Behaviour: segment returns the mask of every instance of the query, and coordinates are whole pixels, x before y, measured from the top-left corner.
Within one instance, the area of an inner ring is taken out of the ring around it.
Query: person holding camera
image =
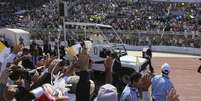
[[[154,73],[154,69],[151,62],[152,57],[152,53],[151,46],[148,47],[150,48],[143,48],[143,58],[147,59],[147,64],[148,62],[150,72],[153,73]]]

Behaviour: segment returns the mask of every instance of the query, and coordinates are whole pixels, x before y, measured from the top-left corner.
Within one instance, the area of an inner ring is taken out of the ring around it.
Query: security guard
[[[168,76],[170,72],[170,68],[171,68],[169,64],[165,63],[164,63],[161,68],[161,70],[162,74],[154,76],[152,79],[152,95],[153,101],[166,101],[166,96],[167,96],[169,91],[173,88],[174,88],[173,84],[170,79],[169,76]]]
[[[154,69],[151,62],[152,57],[152,53],[151,46],[147,47],[149,48],[143,48],[142,54],[143,56],[142,57],[146,59],[147,59],[147,60],[149,67],[151,73],[154,73]]]

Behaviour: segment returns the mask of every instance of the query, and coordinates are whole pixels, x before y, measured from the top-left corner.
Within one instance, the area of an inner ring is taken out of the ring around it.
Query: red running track
[[[177,93],[181,96],[179,97],[181,101],[201,101],[201,73],[199,73],[197,72],[197,68],[201,65],[201,61],[199,59],[195,58],[190,58],[172,57],[157,57],[152,59],[152,63],[155,69],[156,74],[157,73],[160,73],[160,68],[163,63],[168,63],[170,64],[172,68],[171,69],[170,78],[173,82],[174,85],[177,90]]]

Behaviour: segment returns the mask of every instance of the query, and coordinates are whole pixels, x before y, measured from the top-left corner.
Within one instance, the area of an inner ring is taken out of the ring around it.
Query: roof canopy
[[[0,33],[3,32],[3,33],[6,32],[11,32],[17,34],[29,34],[29,32],[21,29],[16,29],[6,28],[2,28],[4,29],[0,29]]]

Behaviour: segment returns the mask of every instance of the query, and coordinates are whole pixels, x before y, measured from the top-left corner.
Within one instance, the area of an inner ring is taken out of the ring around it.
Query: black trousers
[[[82,71],[77,74],[80,76],[80,79],[77,85],[76,92],[76,101],[90,101],[90,83],[89,79],[90,81],[89,76],[89,72],[85,71]]]
[[[201,73],[201,64],[198,68],[197,72]]]
[[[149,68],[151,73],[154,73],[154,69],[151,62],[151,59],[148,60]]]
[[[151,73],[154,73],[154,69],[151,62],[151,58],[147,57],[145,57],[147,60],[148,66],[149,64],[149,69]]]

